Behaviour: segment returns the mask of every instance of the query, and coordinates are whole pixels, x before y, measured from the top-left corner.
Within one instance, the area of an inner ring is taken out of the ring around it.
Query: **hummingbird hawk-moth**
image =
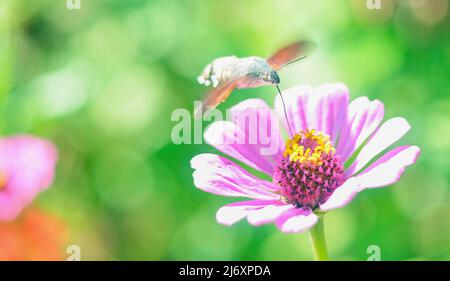
[[[226,100],[235,88],[253,88],[266,85],[274,85],[278,87],[280,80],[277,71],[290,63],[297,61],[305,57],[305,52],[311,44],[306,41],[300,41],[285,47],[279,50],[267,59],[261,57],[253,56],[241,58],[234,56],[219,57],[205,67],[202,73],[197,79],[199,83],[208,86],[212,86],[213,88],[203,101],[201,105],[195,109],[195,116],[200,117],[202,113],[206,110],[215,108],[218,104]]]

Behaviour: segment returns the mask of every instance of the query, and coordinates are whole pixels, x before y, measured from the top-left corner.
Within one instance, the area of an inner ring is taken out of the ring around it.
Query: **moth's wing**
[[[280,69],[283,66],[291,61],[303,56],[312,49],[313,45],[310,41],[300,41],[295,43],[294,43],[283,48],[277,51],[277,52],[267,59],[269,65],[276,70]]]
[[[228,82],[215,88],[211,90],[203,101],[201,105],[196,108],[194,114],[195,118],[201,118],[203,113],[207,110],[216,108],[215,107],[223,101],[227,99],[235,88],[241,83],[245,82],[246,79],[249,79],[245,76],[243,76]]]

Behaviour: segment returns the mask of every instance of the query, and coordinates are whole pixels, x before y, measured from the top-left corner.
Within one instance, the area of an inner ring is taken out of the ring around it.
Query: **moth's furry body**
[[[205,98],[201,104],[195,109],[195,117],[200,118],[205,110],[212,109],[222,102],[226,100],[235,88],[253,88],[268,85],[278,85],[280,81],[277,71],[291,62],[296,61],[304,57],[297,57],[302,54],[307,41],[300,41],[287,46],[281,49],[267,59],[261,57],[253,56],[241,58],[234,56],[229,56],[218,58],[206,66],[201,74],[197,79],[199,83],[208,86],[214,87]]]
[[[267,62],[264,58],[254,56],[242,58],[239,58],[235,56],[228,56],[215,59],[212,63],[207,65],[204,69],[202,73],[198,78],[198,82],[207,86],[211,85],[214,87],[220,86],[235,80],[241,77],[248,77],[236,85],[237,88],[250,88],[279,83],[279,79],[276,72]]]

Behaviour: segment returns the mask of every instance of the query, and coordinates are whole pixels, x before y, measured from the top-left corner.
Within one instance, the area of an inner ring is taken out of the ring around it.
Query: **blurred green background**
[[[278,231],[273,224],[255,228],[243,221],[229,228],[215,223],[215,212],[220,206],[236,200],[202,192],[194,187],[189,161],[195,154],[216,151],[207,145],[173,145],[169,135],[175,123],[170,120],[172,111],[177,108],[193,109],[193,100],[200,98],[206,89],[195,82],[203,67],[216,57],[234,54],[238,56],[258,55],[266,56],[283,45],[304,38],[314,41],[318,47],[309,58],[281,71],[282,89],[302,83],[316,86],[322,83],[339,81],[348,84],[353,99],[362,95],[379,99],[385,104],[386,117],[403,116],[411,123],[412,129],[402,142],[420,146],[422,153],[416,165],[408,168],[401,181],[389,188],[370,190],[360,193],[349,206],[326,215],[326,232],[331,259],[367,260],[369,245],[379,245],[382,260],[450,260],[450,160],[450,31],[449,4],[447,0],[381,1],[382,10],[369,10],[363,0],[346,1],[184,0],[147,1],[141,0],[81,1],[81,10],[68,10],[65,0],[0,0],[0,132],[2,136],[20,133],[30,133],[51,139],[59,148],[60,156],[56,180],[53,186],[39,196],[33,205],[62,220],[68,234],[61,254],[65,259],[65,247],[72,244],[80,245],[83,260],[284,260],[311,259],[312,255],[307,234],[285,235]],[[271,86],[240,91],[220,106],[222,110],[248,97],[260,97],[272,105],[276,93]]]

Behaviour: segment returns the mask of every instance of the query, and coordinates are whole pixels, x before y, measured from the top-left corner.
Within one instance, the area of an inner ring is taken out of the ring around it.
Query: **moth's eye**
[[[274,71],[270,73],[269,78],[270,81],[277,84],[280,82],[280,79],[278,75],[278,74]]]

